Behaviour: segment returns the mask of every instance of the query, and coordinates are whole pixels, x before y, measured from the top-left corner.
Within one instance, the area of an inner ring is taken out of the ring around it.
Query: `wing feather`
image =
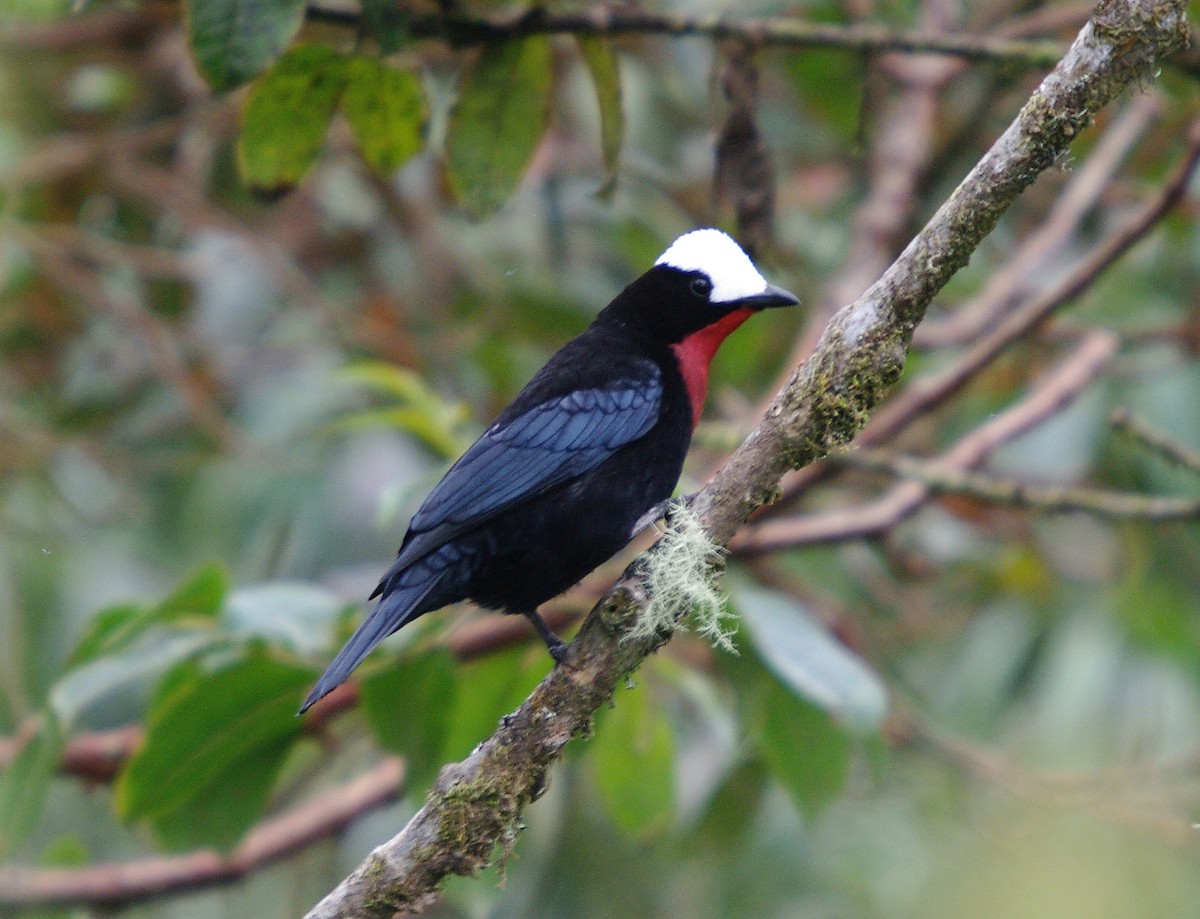
[[[592,469],[622,447],[643,436],[657,422],[662,398],[661,372],[657,365],[647,360],[643,377],[618,379],[602,387],[580,389],[538,404],[514,417],[493,424],[450,469],[415,513],[401,557],[415,560],[457,534],[468,530],[517,502],[536,495]]]

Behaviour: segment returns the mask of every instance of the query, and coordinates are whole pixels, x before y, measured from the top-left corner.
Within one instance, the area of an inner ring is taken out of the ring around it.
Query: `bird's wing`
[[[533,406],[512,418],[503,418],[492,426],[456,462],[425,500],[411,521],[409,535],[400,557],[415,560],[452,537],[477,525],[515,503],[534,496],[590,470],[624,446],[643,436],[657,422],[662,398],[661,370],[654,362],[646,361],[643,376],[618,379],[599,387],[579,389]]]

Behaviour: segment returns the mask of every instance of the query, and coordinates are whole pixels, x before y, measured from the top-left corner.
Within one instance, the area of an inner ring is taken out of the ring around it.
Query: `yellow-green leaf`
[[[500,208],[516,188],[547,126],[553,74],[550,41],[542,36],[488,45],[466,75],[459,92],[459,101],[451,117],[446,144],[450,183],[459,199],[475,217],[486,217]]]
[[[347,415],[336,424],[339,429],[359,429],[379,426],[392,427],[412,433],[440,455],[448,459],[456,457],[470,444],[468,424],[470,413],[464,404],[447,402],[420,377],[411,370],[382,362],[364,361],[347,368],[341,375],[349,382],[371,389],[384,396],[394,398],[398,405],[367,409]]]
[[[173,591],[169,596],[151,608],[128,604],[105,608],[93,617],[84,636],[78,643],[70,659],[71,666],[77,666],[101,656],[123,650],[150,627],[178,622],[189,619],[213,620],[219,611],[228,590],[227,576],[220,566],[214,564],[203,567]]]
[[[355,55],[347,64],[346,84],[341,104],[364,160],[375,170],[385,174],[394,171],[422,148],[427,112],[418,76],[412,72],[395,68],[375,58]]]
[[[346,80],[346,61],[332,49],[324,45],[306,44],[292,49],[255,83],[245,107],[242,130],[238,146],[238,160],[244,180],[253,187],[265,191],[279,191],[296,184],[316,159]]]

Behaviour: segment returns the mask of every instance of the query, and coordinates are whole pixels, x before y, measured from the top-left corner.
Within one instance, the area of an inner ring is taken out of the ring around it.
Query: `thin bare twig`
[[[1132,416],[1127,410],[1118,410],[1113,412],[1111,421],[1115,429],[1131,437],[1174,464],[1196,473],[1200,473],[1200,451],[1181,443]]]
[[[929,53],[1033,67],[1051,66],[1065,50],[1059,42],[1015,40],[975,34],[933,35],[876,24],[839,25],[792,19],[731,19],[711,14],[694,15],[653,12],[600,4],[583,11],[551,12],[539,8],[519,15],[482,17],[415,15],[406,24],[412,38],[439,38],[457,44],[474,44],[537,34],[561,34],[610,36],[644,34],[744,39],[756,44],[793,48],[832,47],[862,52],[903,51]],[[43,24],[11,25],[0,37],[0,49],[10,52],[66,51],[82,47],[135,41],[177,16],[173,4],[153,3],[127,10],[110,10],[87,17]],[[309,3],[307,10],[308,19],[356,28],[361,24],[358,11]]]
[[[108,782],[114,778],[119,769],[141,742],[143,731],[139,726],[129,725],[109,730],[84,732],[72,738],[60,757],[59,769],[64,774],[95,782]],[[36,731],[37,719],[28,719],[13,737],[0,737],[0,771],[13,761]]]
[[[85,304],[111,315],[139,337],[148,360],[156,375],[171,385],[178,394],[182,406],[197,429],[206,433],[217,443],[232,446],[238,442],[237,433],[227,420],[212,394],[189,365],[176,340],[163,320],[130,292],[116,285],[105,284],[100,276],[74,259],[69,251],[33,233],[21,232],[21,243],[36,257],[40,268],[59,288],[77,297]]]
[[[728,106],[716,140],[712,199],[718,206],[728,197],[735,215],[738,239],[751,259],[759,258],[772,240],[776,200],[775,179],[770,150],[757,122],[759,72],[754,48],[742,42],[724,43],[720,81]]]
[[[142,726],[132,724],[114,729],[82,732],[71,737],[62,751],[58,767],[60,774],[90,782],[107,783],[113,781],[144,739]],[[457,629],[447,639],[450,651],[459,661],[469,661],[506,648],[539,640],[529,623],[521,617],[507,616],[498,613],[484,616]],[[357,705],[359,700],[358,685],[354,680],[338,687],[306,714],[303,727],[305,734],[321,736],[331,721]],[[37,731],[38,719],[30,718],[12,736],[0,736],[0,771],[8,766]],[[543,618],[557,632],[579,621],[587,611],[587,606],[563,604],[544,613]],[[580,605],[590,592],[593,603],[600,591],[593,589],[584,593]]]
[[[861,445],[874,445],[897,432],[912,419],[939,404],[992,361],[1005,349],[1030,332],[1058,309],[1071,302],[1087,289],[1102,272],[1137,243],[1173,209],[1186,194],[1189,181],[1200,158],[1200,120],[1189,129],[1187,150],[1175,172],[1153,200],[1125,226],[1099,245],[1054,287],[1026,302],[1008,314],[1000,324],[971,347],[951,367],[933,376],[915,382],[875,416],[859,438]]]
[[[112,48],[124,45],[144,45],[147,36],[177,20],[179,14],[173,3],[145,3],[133,9],[111,8],[94,12],[89,15],[65,17],[56,21],[20,23],[11,13],[6,13],[7,20],[0,36],[0,50],[10,53],[32,53],[65,52],[88,48]]]
[[[928,463],[947,474],[964,472],[982,463],[999,448],[1065,408],[1100,374],[1117,350],[1117,337],[1108,332],[1093,332],[1084,338],[1073,354],[1052,369],[1023,400],[962,439],[953,448]],[[889,530],[914,514],[927,503],[934,490],[929,483],[919,480],[905,482],[891,488],[884,496],[862,505],[802,516],[765,520],[746,530],[731,544],[731,551],[737,554],[759,554],[796,546],[836,542],[877,535]]]
[[[1113,491],[1079,486],[1048,486],[1028,483],[990,474],[949,467],[939,462],[878,450],[851,450],[830,457],[834,462],[861,469],[888,473],[919,482],[935,495],[954,494],[996,504],[1029,509],[1042,513],[1082,512],[1101,517],[1150,521],[1188,520],[1200,517],[1200,499]]]

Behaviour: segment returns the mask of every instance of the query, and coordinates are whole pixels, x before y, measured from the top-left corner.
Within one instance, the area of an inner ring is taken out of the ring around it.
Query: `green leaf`
[[[281,190],[296,184],[313,163],[320,149],[346,79],[346,60],[325,45],[305,44],[295,47],[256,82],[247,100],[238,147],[238,161],[244,180],[253,187],[269,192]]]
[[[0,856],[10,855],[27,839],[37,825],[65,740],[58,721],[51,712],[46,712],[37,731],[28,741],[0,777]]]
[[[359,55],[348,60],[345,91],[340,102],[363,158],[376,171],[386,175],[396,170],[422,148],[427,111],[418,76],[414,72],[394,68],[375,58]]]
[[[406,657],[387,667],[371,671],[360,682],[362,707],[368,722],[380,746],[405,755],[409,786],[419,789],[432,780],[441,764],[450,715],[456,697],[455,660],[448,651],[441,649],[414,657]]]
[[[156,837],[164,849],[180,852],[210,846],[222,851],[232,850],[262,813],[271,790],[295,738],[289,736],[275,739],[256,749],[252,756],[245,756],[234,760],[206,783],[196,788],[190,802],[158,815],[152,822]]]
[[[457,683],[452,715],[448,720],[449,726],[442,757],[444,761],[459,760],[494,731],[501,718],[515,709],[546,675],[552,664],[541,645],[536,648],[516,648],[456,667]]]
[[[297,32],[303,20],[305,0],[186,0],[186,16],[189,45],[199,69],[215,92],[223,92],[253,79],[283,52]]]
[[[106,653],[74,669],[52,687],[49,697],[49,706],[64,726],[71,726],[86,712],[104,702],[107,710],[114,708],[114,701],[143,691],[145,686],[182,661],[193,657],[210,648],[226,643],[228,639],[215,630],[182,630],[154,629],[142,632],[126,647]]]
[[[78,835],[70,833],[54,840],[45,847],[37,860],[40,867],[47,868],[82,868],[90,862],[90,854],[86,845]],[[20,911],[21,919],[78,919],[79,913],[68,906],[58,909],[47,909],[32,911]]]
[[[661,709],[645,688],[638,688],[616,697],[614,708],[602,714],[597,724],[596,735],[590,747],[597,786],[615,824],[630,836],[643,837],[666,828],[673,813],[675,798],[674,775],[674,742],[670,726]]]
[[[105,653],[110,653],[125,645],[144,629],[150,612],[148,608],[131,604],[123,604],[102,609],[92,617],[87,631],[77,644],[68,662],[68,666],[77,666]]]
[[[90,855],[87,845],[79,836],[73,833],[69,833],[53,840],[42,851],[38,860],[39,865],[45,867],[81,867],[89,863]]]
[[[228,589],[227,577],[222,567],[214,564],[203,567],[155,606],[147,608],[135,605],[114,606],[101,611],[92,620],[88,631],[77,645],[70,659],[70,666],[77,666],[103,655],[115,653],[125,648],[146,629],[154,625],[175,623],[195,617],[204,620],[213,620],[220,609]]]
[[[851,748],[849,738],[825,713],[807,702],[798,699],[782,685],[770,677],[763,677],[757,697],[757,745],[770,771],[788,792],[801,812],[812,816],[829,803],[843,787],[849,768]]]
[[[765,790],[769,785],[769,776],[762,758],[756,757],[751,760],[740,764],[730,772],[708,802],[689,839],[690,846],[696,850],[736,851],[744,846],[743,837],[754,827],[759,816],[759,806]]]
[[[346,603],[331,592],[317,585],[301,582],[273,581],[239,588],[230,594],[224,623],[230,631],[264,639],[273,645],[283,646],[300,655],[317,655],[331,644],[342,613],[347,607]]]
[[[468,72],[461,86],[458,103],[451,117],[446,141],[449,178],[456,195],[474,217],[482,218],[498,210],[512,194],[533,155],[547,125],[553,73],[550,42],[543,36],[488,45]]]
[[[212,617],[218,613],[228,591],[228,578],[223,567],[214,563],[200,569],[154,608],[154,615],[160,621],[170,621],[193,615]]]
[[[609,198],[614,190],[617,180],[619,157],[624,130],[624,118],[622,106],[622,93],[618,59],[609,42],[596,37],[576,36],[582,56],[591,76],[599,107],[601,148],[606,172],[605,182],[597,193],[601,198]]]
[[[387,428],[407,432],[421,441],[438,455],[447,459],[462,453],[464,448],[461,438],[448,432],[445,427],[420,409],[413,407],[367,409],[347,415],[339,420],[335,427],[342,431],[348,431],[378,428]]]
[[[265,805],[266,796],[301,725],[294,713],[316,674],[315,669],[269,658],[261,649],[208,672],[187,663],[185,676],[175,680],[171,691],[157,697],[148,715],[145,739],[118,779],[114,796],[118,812],[124,820],[149,820],[163,844],[176,849],[210,844],[227,849],[258,819]]]
[[[415,402],[426,399],[437,401],[436,393],[429,389],[422,378],[410,369],[382,361],[365,360],[354,363],[341,371],[340,377],[350,383],[371,389],[383,395],[388,395],[405,402]]]
[[[756,651],[775,675],[798,696],[809,701],[853,730],[865,733],[876,730],[887,713],[887,693],[883,683],[864,661],[831,635],[825,625],[793,598],[781,593],[738,586],[733,596]]]

